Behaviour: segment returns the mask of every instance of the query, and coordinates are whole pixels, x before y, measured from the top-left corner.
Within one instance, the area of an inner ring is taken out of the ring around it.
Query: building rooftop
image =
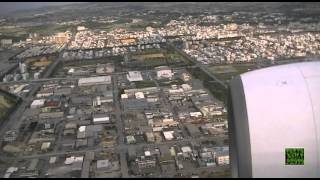
[[[78,84],[80,86],[92,85],[97,84],[111,84],[111,76],[97,76],[99,77],[95,77],[83,78],[79,79]]]

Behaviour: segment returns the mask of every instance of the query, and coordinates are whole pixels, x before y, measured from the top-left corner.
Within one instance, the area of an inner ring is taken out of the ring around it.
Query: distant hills
[[[51,6],[57,6],[68,5],[73,3],[75,2],[0,2],[0,15],[3,16],[14,16],[15,14],[16,13],[30,11],[36,10],[40,8],[48,8]]]
[[[66,2],[59,2],[47,4],[39,5],[40,2],[20,2],[16,3],[19,10],[14,13],[7,13],[7,15],[16,19],[31,16],[36,13],[40,14],[50,12],[50,14],[54,14],[56,18],[63,17],[76,17],[81,15],[81,17],[102,16],[118,15],[120,13],[124,13],[132,11],[141,12],[150,10],[154,11],[167,12],[194,13],[201,12],[211,12],[215,13],[224,12],[242,11],[263,12],[287,12],[304,11],[309,13],[312,12],[319,12],[320,3],[316,2],[244,2],[87,2],[77,3],[75,2],[71,4]],[[21,6],[24,4],[28,4],[24,10]],[[1,9],[3,5],[0,3]]]

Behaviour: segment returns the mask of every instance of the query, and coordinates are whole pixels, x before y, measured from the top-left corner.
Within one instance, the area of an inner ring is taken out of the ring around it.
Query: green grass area
[[[5,119],[10,112],[13,108],[17,102],[17,100],[12,97],[1,93],[0,96],[0,119],[1,121],[5,120]]]
[[[220,172],[205,172],[200,175],[200,178],[230,178],[231,176],[231,172],[228,170]]]
[[[214,65],[216,66],[212,66],[208,68],[212,73],[220,74],[221,73],[228,73],[237,72],[237,71],[233,66],[229,65]]]
[[[135,82],[136,89],[137,88],[141,89],[140,88],[154,87],[157,85],[153,82],[155,81],[147,80],[145,81],[141,81]]]
[[[167,49],[147,49],[149,50],[145,50],[137,52],[131,54],[131,58],[130,62],[125,65],[129,67],[129,68],[133,68],[138,70],[151,69],[158,66],[165,66],[178,67],[187,66],[191,65],[191,63],[175,51],[171,51]],[[152,55],[157,55],[163,54],[163,57],[157,56],[159,57],[152,57]]]
[[[150,26],[154,28],[161,27],[161,23],[156,21],[157,22],[150,20],[144,19],[144,20],[140,22],[132,23],[132,17],[127,17],[129,18],[121,18],[116,21],[111,23],[88,20],[81,24],[90,29],[99,29],[109,31],[117,28],[121,28],[125,29],[129,31],[139,31],[147,29],[145,28],[149,26]]]
[[[12,39],[13,42],[19,42],[20,40],[24,40],[29,36],[27,34],[19,35],[13,35],[15,34],[11,35],[12,34],[8,35],[0,35],[0,39]]]
[[[187,69],[196,79],[200,79],[203,83],[203,86],[209,90],[212,94],[212,95],[218,99],[223,102],[226,102],[227,98],[227,91],[220,83],[214,82],[213,83],[213,79],[199,68],[198,67],[196,68],[187,68]]]
[[[212,72],[215,76],[221,80],[226,81],[230,80],[234,77],[238,75],[252,70],[256,68],[256,65],[251,63],[249,64],[238,64],[222,65],[218,65],[212,66],[208,68],[210,72]]]
[[[140,23],[130,23],[132,22],[132,18],[130,17],[128,18],[121,18],[116,21],[111,23],[107,22],[101,22],[97,21],[87,20],[80,25],[82,25],[88,28],[93,30],[96,29],[107,31],[107,32],[118,28],[122,28],[128,30],[128,31],[141,30],[145,30],[145,26],[146,27],[150,24],[144,21]]]
[[[234,72],[232,73],[217,73],[219,74],[212,73],[219,79],[225,81],[231,80],[232,78],[240,74],[238,72]]]
[[[170,50],[167,55],[168,59],[167,60],[169,65],[173,67],[179,67],[192,65],[192,63],[191,62],[187,60],[178,53],[175,51],[170,52]]]
[[[180,85],[184,84],[184,81],[182,79],[179,78],[171,80],[165,79],[158,80],[159,85],[162,86],[167,86],[176,85]]]
[[[43,25],[27,27],[18,27],[5,29],[3,28],[0,29],[1,36],[0,34],[0,39],[5,38],[13,39],[14,42],[17,42],[21,40],[25,40],[29,35],[31,33],[37,33],[42,36],[45,36],[54,34],[58,32],[63,32],[73,27],[69,25],[50,24],[48,25]]]
[[[167,61],[165,59],[161,58],[155,58],[151,59],[143,61],[132,61],[128,64],[126,65],[130,68],[143,70],[144,69],[153,69],[155,67],[160,66],[167,65]]]
[[[81,66],[86,65],[90,65],[100,63],[115,63],[115,65],[120,65],[123,60],[124,59],[120,56],[110,56],[110,57],[98,59],[81,60],[67,61],[64,62],[64,65],[72,65],[76,66],[80,65]]]
[[[93,30],[95,29],[104,30],[108,32],[109,31],[113,29],[114,25],[111,23],[106,23],[98,22],[89,20],[87,21],[82,24],[80,25],[82,25],[89,29],[93,29]]]
[[[28,36],[28,33],[26,29],[21,27],[17,27],[13,28],[9,28],[7,29],[1,28],[0,30],[1,36],[0,34],[0,39],[5,38],[11,39],[15,42],[17,42],[21,40],[25,40]]]
[[[239,73],[243,73],[251,70],[255,68],[255,64],[251,64],[252,63],[248,64],[235,64],[231,66],[234,67],[237,71]]]
[[[157,28],[161,27],[161,24],[160,23],[156,23],[149,21],[141,21],[143,22],[133,23],[129,24],[128,28],[126,29],[132,31],[144,30],[147,28],[145,27],[151,26],[149,27]]]
[[[66,74],[66,70],[65,72],[64,68],[76,67],[80,67],[83,68],[87,66],[92,66],[96,67],[97,64],[105,64],[110,63],[114,64],[115,68],[115,72],[120,72],[122,71],[122,67],[123,57],[119,56],[112,56],[110,57],[98,59],[81,60],[65,61],[59,62],[59,63],[56,67],[53,74],[52,73],[52,77],[64,77]]]
[[[45,36],[54,34],[58,32],[63,32],[71,28],[73,26],[67,25],[61,25],[55,24],[51,24],[49,25],[44,25],[28,27],[26,30],[26,32],[31,33],[38,33],[40,35]]]

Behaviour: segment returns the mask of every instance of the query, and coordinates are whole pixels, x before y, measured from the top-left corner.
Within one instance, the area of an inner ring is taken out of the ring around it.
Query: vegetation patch
[[[226,102],[227,98],[226,90],[224,87],[224,86],[219,83],[214,81],[210,76],[197,67],[198,68],[187,68],[187,69],[196,79],[200,79],[203,83],[203,86],[209,90],[212,94],[215,97],[219,100],[223,102]]]
[[[135,84],[136,88],[140,89],[140,88],[155,87],[156,85],[154,82],[149,80],[150,81],[144,80],[146,81],[139,81],[135,82]]]
[[[15,106],[19,101],[19,99],[13,95],[10,94],[1,90],[0,95],[0,123],[6,119],[9,114],[13,111]]]

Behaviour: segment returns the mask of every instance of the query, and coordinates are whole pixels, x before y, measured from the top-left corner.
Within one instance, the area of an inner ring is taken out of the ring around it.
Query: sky
[[[40,8],[45,6],[60,5],[65,5],[75,3],[77,2],[0,2],[0,15],[5,15],[13,12],[19,10],[30,10]]]

